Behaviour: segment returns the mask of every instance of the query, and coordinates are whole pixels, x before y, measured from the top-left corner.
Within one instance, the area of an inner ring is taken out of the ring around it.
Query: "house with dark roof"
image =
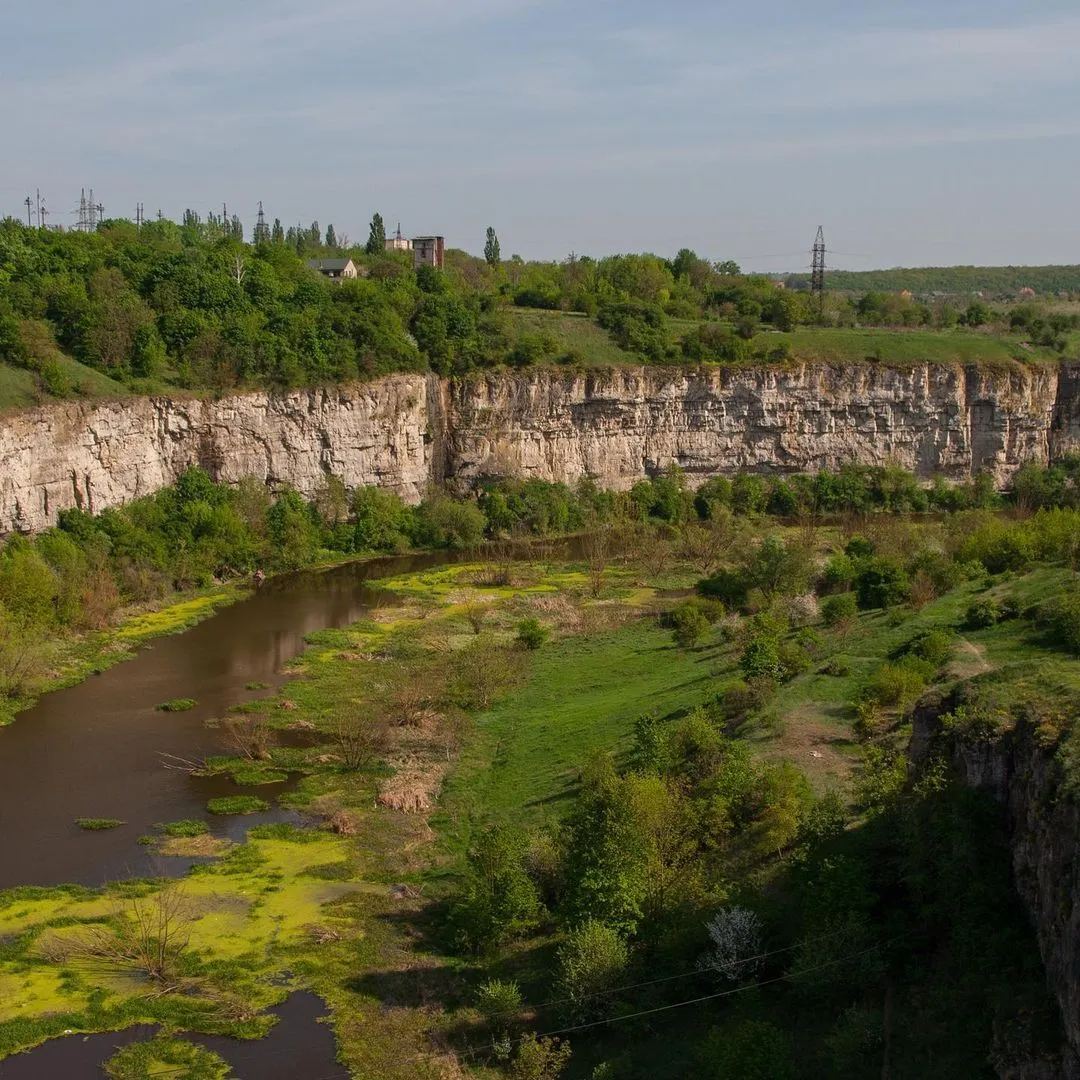
[[[347,279],[354,279],[362,275],[352,259],[346,258],[318,258],[307,260],[306,264],[308,268],[316,271],[326,277],[334,280]]]

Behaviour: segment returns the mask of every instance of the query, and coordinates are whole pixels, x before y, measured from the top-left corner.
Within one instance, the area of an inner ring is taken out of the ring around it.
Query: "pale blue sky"
[[[55,223],[67,220],[82,185],[92,185],[109,215],[133,216],[137,200],[170,216],[227,202],[251,230],[257,200],[286,223],[317,219],[362,240],[373,210],[411,233],[443,232],[450,244],[479,252],[488,223],[499,231],[504,253],[538,257],[648,250],[669,254],[684,246],[755,269],[799,269],[820,222],[838,266],[861,267],[923,264],[1080,262],[1077,184],[1080,177],[1080,16],[1074,0],[819,0],[771,0],[767,3],[616,0],[177,0],[170,4],[2,0],[0,213],[19,214],[27,190],[43,189]]]

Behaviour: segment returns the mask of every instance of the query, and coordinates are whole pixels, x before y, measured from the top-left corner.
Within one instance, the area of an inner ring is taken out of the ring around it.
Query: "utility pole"
[[[826,250],[822,227],[819,226],[812,251],[811,296],[816,299],[819,316],[823,316],[824,312],[825,279],[826,259]]]
[[[260,200],[258,206],[257,222],[255,227],[253,239],[254,243],[257,244],[269,242],[270,238],[270,228],[266,221],[262,200]]]
[[[137,205],[136,214],[136,219],[137,231],[141,231],[141,227],[144,222],[144,210],[143,205],[140,201]]]
[[[28,228],[32,228],[31,211],[33,201],[30,195],[27,195],[24,201],[27,209],[27,224]]]

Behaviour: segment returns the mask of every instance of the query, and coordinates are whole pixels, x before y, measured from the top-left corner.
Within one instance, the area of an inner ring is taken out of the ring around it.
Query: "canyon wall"
[[[989,792],[1003,807],[1007,817],[1015,886],[1034,928],[1049,987],[1059,1004],[1066,1043],[1055,1068],[1045,1070],[1037,1063],[1008,1075],[1010,1080],[1080,1080],[1080,807],[1075,792],[1066,791],[1065,776],[1052,739],[1046,740],[1030,722],[1020,721],[1016,728],[993,739],[961,739],[943,736],[939,718],[955,704],[947,699],[941,702],[928,701],[915,710],[910,756],[917,763],[925,760],[934,745],[945,746],[967,784]]]
[[[62,403],[7,417],[0,425],[0,531],[36,530],[55,522],[59,509],[76,506],[95,511],[151,493],[194,463],[227,482],[249,475],[310,494],[328,472],[352,484],[380,484],[415,502],[432,480],[463,488],[485,477],[514,475],[569,482],[588,477],[605,487],[624,488],[677,462],[695,481],[745,468],[770,472],[808,471],[849,462],[897,463],[927,478],[936,472],[958,480],[988,469],[1001,484],[1025,461],[1046,462],[1080,446],[1080,363],[1001,369],[922,364],[904,368],[869,365],[807,365],[739,371],[632,368],[587,373],[544,370],[448,380],[435,376],[400,375],[365,384],[277,393],[254,392],[216,398],[132,398],[108,404]]]

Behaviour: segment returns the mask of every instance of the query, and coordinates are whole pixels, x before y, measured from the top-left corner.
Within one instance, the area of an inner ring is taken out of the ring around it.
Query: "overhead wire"
[[[728,997],[744,992],[807,975],[868,955],[911,935],[913,930],[882,943],[877,943],[857,952],[827,961],[815,966],[746,985],[670,1004],[581,1024],[556,1029],[536,1034],[536,1038],[552,1038],[597,1027],[665,1012],[688,1006]],[[457,1057],[470,1058],[490,1052],[488,1047],[476,1046],[457,1053]],[[516,1043],[520,1046],[528,1036],[523,1036]]]

